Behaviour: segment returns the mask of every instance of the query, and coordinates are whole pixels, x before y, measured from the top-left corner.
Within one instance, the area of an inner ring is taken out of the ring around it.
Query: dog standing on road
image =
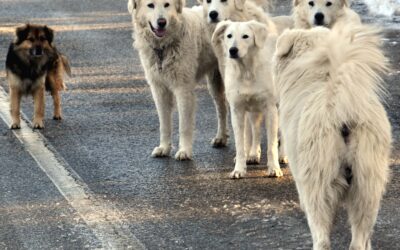
[[[172,111],[175,99],[177,104],[179,119],[179,148],[174,157],[178,160],[188,160],[192,158],[192,148],[195,123],[195,87],[202,77],[206,76],[210,92],[213,97],[217,108],[218,118],[218,130],[217,135],[212,142],[214,146],[225,146],[227,139],[226,122],[227,108],[222,79],[219,73],[217,60],[211,48],[211,39],[208,34],[207,27],[202,19],[202,8],[184,8],[184,0],[129,0],[128,9],[132,15],[134,30],[134,47],[138,50],[141,62],[156,105],[160,123],[160,144],[152,152],[152,157],[164,157],[170,154],[172,142]]]
[[[10,44],[6,60],[6,67],[7,79],[9,84],[12,122],[11,129],[20,129],[20,103],[22,96],[32,94],[34,101],[34,109],[33,128],[40,129],[44,128],[45,98],[45,90],[49,91],[53,97],[54,107],[54,119],[58,120],[62,119],[61,108],[61,100],[59,92],[65,89],[63,78],[64,73],[71,74],[70,67],[67,58],[59,52],[57,50],[53,43],[54,35],[54,31],[46,26],[29,24],[16,28],[16,41]]]
[[[389,160],[391,148],[391,129],[387,114],[381,102],[383,87],[380,76],[387,71],[387,60],[380,48],[381,38],[375,29],[358,26],[334,27],[332,31],[320,27],[308,30],[297,30],[287,31],[278,39],[275,57],[274,75],[280,94],[280,118],[290,164],[291,171],[294,177],[299,195],[301,206],[306,213],[313,240],[314,250],[330,249],[330,234],[335,215],[340,203],[344,203],[347,210],[351,226],[352,238],[350,249],[355,250],[371,249],[370,239],[377,216],[381,199],[388,181],[389,171]]]
[[[231,174],[231,178],[242,178],[246,173],[246,162],[252,162],[259,163],[261,155],[260,145],[261,137],[261,127],[262,121],[265,117],[266,122],[268,145],[267,153],[268,161],[267,177],[279,177],[283,175],[279,165],[278,146],[278,119],[277,98],[276,89],[272,78],[271,65],[272,56],[274,52],[276,40],[278,36],[274,29],[268,30],[266,25],[253,20],[246,22],[238,22],[224,21],[219,23],[213,35],[212,40],[215,49],[222,48],[222,52],[217,53],[225,55],[219,60],[224,60],[225,70],[224,78],[227,98],[231,109],[232,125],[234,132],[236,148],[236,156],[235,169]],[[251,136],[251,143],[245,133],[245,125],[250,126]],[[246,124],[246,115],[250,124]]]

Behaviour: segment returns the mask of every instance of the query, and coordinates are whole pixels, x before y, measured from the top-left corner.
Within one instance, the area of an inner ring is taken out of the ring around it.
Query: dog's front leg
[[[194,92],[194,88],[186,88],[182,89],[177,89],[174,94],[175,94],[179,116],[179,149],[175,156],[176,160],[191,160],[192,156],[192,148],[194,127],[195,121],[196,99]]]
[[[267,139],[268,140],[267,159],[268,159],[267,166],[268,167],[267,174],[268,177],[279,177],[284,176],[280,168],[279,162],[278,147],[278,111],[276,105],[267,105],[266,121]]]
[[[164,157],[169,156],[171,149],[172,124],[172,122],[173,95],[168,89],[161,85],[151,84],[150,86],[153,97],[156,107],[159,119],[160,128],[160,143],[158,147],[155,147],[152,153],[152,157]]]
[[[10,87],[10,109],[12,120],[11,130],[12,129],[17,129],[21,128],[20,123],[20,108],[21,94],[18,88],[14,88]]]
[[[61,99],[60,92],[57,90],[52,90],[51,94],[53,99],[54,112],[53,117],[54,120],[60,120],[62,119],[61,108]]]
[[[261,126],[263,117],[263,113],[259,112],[252,112],[248,114],[248,115],[250,123],[251,131],[252,136],[251,147],[247,156],[247,164],[258,164],[260,163],[261,153]]]
[[[226,102],[224,86],[222,78],[218,70],[217,69],[207,74],[207,84],[210,94],[213,98],[216,109],[217,115],[218,124],[218,128],[216,136],[212,139],[211,143],[213,147],[225,147],[227,143],[228,134],[227,133],[227,102]]]
[[[34,90],[33,94],[34,104],[34,108],[33,127],[35,129],[43,129],[44,127],[44,122],[43,122],[45,110],[45,90],[44,83]]]
[[[231,103],[231,117],[235,140],[236,151],[235,166],[234,170],[230,174],[230,178],[239,178],[243,177],[246,173],[246,158],[244,140],[245,111],[240,105],[236,105],[233,103]]]

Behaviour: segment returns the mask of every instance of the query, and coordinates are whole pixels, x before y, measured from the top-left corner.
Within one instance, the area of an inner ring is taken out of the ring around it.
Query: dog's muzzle
[[[39,46],[38,46],[31,48],[29,51],[30,55],[33,56],[38,57],[43,55],[43,48]]]
[[[209,13],[209,17],[211,21],[215,23],[219,21],[218,17],[219,15],[220,14],[216,11],[212,11]]]
[[[323,26],[324,24],[324,14],[320,12],[319,12],[315,14],[314,19],[314,24],[318,26]]]
[[[229,50],[230,58],[235,58],[233,59],[239,58],[239,53],[237,52],[239,52],[238,48],[234,47],[231,47]]]
[[[160,37],[160,38],[165,36],[166,32],[167,20],[164,18],[161,18],[157,19],[157,28],[154,28],[151,23],[150,21],[149,23],[150,27],[154,34],[158,37]]]

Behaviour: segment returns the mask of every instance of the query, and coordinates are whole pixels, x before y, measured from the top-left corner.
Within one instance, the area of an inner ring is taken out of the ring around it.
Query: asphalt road
[[[57,30],[56,44],[71,60],[73,77],[67,80],[68,91],[62,94],[64,120],[60,122],[51,120],[51,97],[47,98],[45,129],[39,132],[45,146],[54,156],[72,179],[91,197],[87,199],[100,208],[104,205],[111,206],[110,217],[97,221],[81,211],[84,205],[77,204],[65,195],[65,187],[52,179],[40,167],[38,161],[0,118],[0,249],[83,249],[108,248],[101,233],[108,230],[102,227],[103,222],[118,226],[113,235],[104,238],[123,239],[121,249],[137,247],[138,240],[146,249],[311,249],[311,238],[304,215],[300,210],[294,183],[288,168],[284,168],[284,177],[279,179],[262,178],[266,160],[264,156],[261,166],[249,166],[248,179],[230,180],[227,175],[233,168],[234,146],[232,138],[226,149],[213,149],[209,143],[216,130],[214,106],[204,84],[199,83],[194,160],[190,162],[177,162],[173,158],[157,159],[149,157],[153,148],[158,142],[158,120],[151,94],[146,84],[137,54],[132,48],[130,17],[126,10],[126,0],[1,0],[0,5],[0,64],[4,65],[8,44],[13,38],[12,33],[15,26],[28,22],[47,24]],[[392,123],[394,140],[392,162],[392,178],[381,208],[373,237],[374,249],[399,249],[400,221],[400,112],[400,18],[379,18],[366,15],[366,7],[355,0],[353,5],[363,16],[365,22],[376,23],[384,27],[386,51],[392,62],[393,70],[386,80],[390,95],[387,100],[387,108]],[[338,214],[332,237],[333,249],[346,249],[350,242],[350,238],[346,215],[342,209]],[[274,13],[290,13],[289,1],[285,0],[276,5]],[[31,99],[25,99],[21,108],[28,118],[32,117]],[[7,89],[4,68],[0,68],[0,87]],[[178,141],[175,115],[174,142]]]

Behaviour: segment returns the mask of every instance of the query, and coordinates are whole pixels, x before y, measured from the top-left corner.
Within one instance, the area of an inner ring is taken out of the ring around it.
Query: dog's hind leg
[[[263,114],[258,112],[249,112],[248,115],[248,123],[250,123],[251,141],[250,149],[247,155],[246,163],[249,164],[258,164],[260,163],[261,153],[261,127],[263,120]]]
[[[207,83],[208,89],[210,93],[213,98],[216,109],[217,115],[218,124],[218,128],[216,136],[212,139],[211,143],[213,147],[226,147],[228,135],[227,130],[227,103],[225,95],[224,84],[221,76],[218,70],[215,70],[207,74]]]
[[[190,88],[179,88],[173,91],[176,98],[178,111],[179,115],[179,149],[175,156],[176,160],[191,160],[192,156],[192,152],[193,136],[195,124],[196,97],[194,93],[194,89]]]
[[[268,166],[267,175],[269,177],[279,177],[284,176],[280,168],[279,162],[278,145],[278,111],[276,105],[267,105],[266,119],[267,139],[268,140],[267,149],[267,161],[268,159],[267,168]]]
[[[160,128],[160,143],[158,147],[155,147],[152,153],[152,157],[164,157],[169,156],[171,149],[172,145],[171,141],[172,131],[172,118],[173,100],[173,96],[171,92],[165,87],[154,84],[155,85],[150,85],[151,90],[156,107],[159,119]]]
[[[346,206],[349,216],[349,221],[351,225],[352,237],[350,248],[352,250],[371,250],[371,237],[378,212],[381,198],[382,198],[388,178],[389,170],[389,158],[390,146],[389,137],[384,129],[377,129],[375,135],[366,130],[363,126],[357,130],[355,135],[351,137],[359,139],[354,144],[356,148],[354,152],[355,157],[352,168],[352,177]]]
[[[279,163],[284,164],[288,164],[288,158],[286,154],[284,140],[285,139],[283,135],[279,129],[278,137],[279,139],[278,145],[279,151]]]
[[[10,87],[10,109],[12,120],[11,130],[12,129],[17,129],[21,128],[20,125],[20,110],[21,94],[19,90],[20,89]]]
[[[51,93],[53,100],[54,111],[53,115],[53,119],[56,120],[60,120],[62,119],[61,102],[61,98],[60,94],[58,90],[52,90]]]

